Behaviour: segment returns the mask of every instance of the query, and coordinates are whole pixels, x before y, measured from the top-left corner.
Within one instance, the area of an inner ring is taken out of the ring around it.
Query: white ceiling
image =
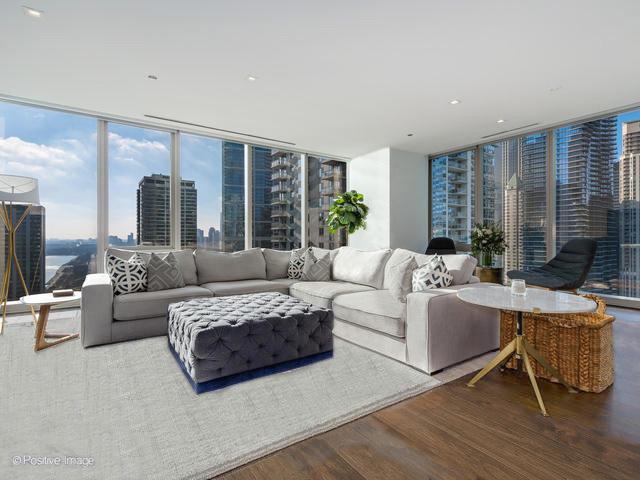
[[[214,1],[138,0],[1,0],[0,5],[0,94],[138,119],[149,114],[294,142],[298,149],[350,157],[388,146],[426,154],[477,142],[485,135],[533,123],[547,125],[640,102],[640,0],[468,1],[343,1],[219,0]],[[39,20],[24,15],[21,5],[26,4],[46,12]],[[260,77],[254,83],[246,80],[248,73]],[[461,99],[460,105],[451,106],[449,99]],[[150,73],[159,76],[157,81],[146,78]]]

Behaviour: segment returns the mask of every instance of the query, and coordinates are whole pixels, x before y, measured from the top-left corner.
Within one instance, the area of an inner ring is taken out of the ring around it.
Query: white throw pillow
[[[434,257],[421,267],[414,270],[412,277],[412,289],[414,293],[431,289],[449,287],[453,281],[453,275],[449,273],[443,259],[440,255],[435,255]]]
[[[114,294],[118,295],[146,291],[147,287],[147,268],[143,259],[135,252],[128,261],[111,254],[107,256],[106,266],[113,286]]]
[[[301,279],[305,262],[305,254],[308,248],[303,248],[291,251],[288,269],[287,272],[287,277],[291,279]]]
[[[331,261],[329,255],[324,255],[317,259],[311,247],[305,252],[304,259],[304,263],[302,273],[301,280],[306,281],[314,281],[318,282],[323,281],[329,281],[330,279]]]
[[[389,291],[392,296],[401,302],[406,302],[406,297],[412,290],[412,279],[414,270],[419,267],[413,255],[396,264],[391,266],[388,270],[388,274],[385,280],[388,284]]]

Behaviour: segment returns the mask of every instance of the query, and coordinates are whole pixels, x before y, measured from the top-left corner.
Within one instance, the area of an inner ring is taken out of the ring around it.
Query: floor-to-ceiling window
[[[346,245],[346,232],[343,230],[334,234],[330,233],[326,225],[330,206],[335,198],[346,191],[346,163],[338,160],[311,155],[307,155],[307,245],[331,249]]]
[[[583,289],[600,293],[640,298],[640,224],[639,220],[640,198],[638,186],[640,158],[640,111],[634,111],[619,115],[614,115],[582,123],[568,125],[555,130],[556,178],[555,182],[556,206],[556,250],[573,238],[588,237],[597,240],[598,244],[596,257],[587,281]]]
[[[255,146],[252,150],[253,188],[252,192],[253,204],[253,232],[252,245],[256,247],[271,248],[281,250],[288,250],[301,247],[301,161],[300,154],[262,147]]]
[[[472,149],[434,157],[431,162],[431,199],[432,203],[431,218],[431,229],[432,237],[448,237],[459,243],[468,243],[475,218],[475,164],[476,150]]]
[[[223,173],[223,141],[213,138],[187,134],[180,134],[180,165],[182,189],[181,198],[181,243],[184,248],[201,248],[213,250],[224,250],[221,231],[222,219],[222,207],[225,202],[222,195]],[[242,163],[239,169],[241,178],[237,181],[242,182]]]
[[[96,271],[96,143],[97,121],[93,118],[4,102],[0,102],[0,174],[34,177],[38,181],[40,204],[32,207],[16,236],[16,251],[29,293],[37,293],[64,288],[80,288],[86,275]],[[9,300],[15,300],[25,293],[14,268],[9,285]],[[0,263],[4,272],[9,239],[3,225],[0,237]],[[24,205],[11,205],[11,216],[15,222],[25,210]]]
[[[171,246],[171,185],[170,136],[168,132],[109,122],[108,127],[109,244],[115,246]]]
[[[227,141],[223,141],[222,150],[222,198],[220,230],[221,240],[221,251],[236,251],[245,249],[245,207],[244,162],[245,148],[244,144]]]

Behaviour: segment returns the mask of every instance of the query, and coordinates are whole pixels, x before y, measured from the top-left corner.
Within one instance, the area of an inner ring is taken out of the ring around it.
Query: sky
[[[96,208],[97,120],[89,117],[0,102],[0,172],[34,177],[39,180],[40,202],[46,209],[46,238],[81,239],[96,237]],[[170,135],[164,132],[118,124],[109,123],[109,233],[125,239],[128,234],[136,231],[136,193],[138,182],[143,176],[155,173],[170,174]],[[221,140],[183,134],[181,148],[182,175],[184,179],[195,180],[198,193],[198,227],[206,231],[212,226],[219,229],[221,181]]]

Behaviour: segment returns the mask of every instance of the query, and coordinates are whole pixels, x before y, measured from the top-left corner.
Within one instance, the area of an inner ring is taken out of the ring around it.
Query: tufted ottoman
[[[330,356],[333,348],[332,332],[333,324],[333,311],[316,307],[284,294],[272,292],[233,296],[193,299],[168,305],[168,334],[169,346],[197,393],[218,388],[257,376],[284,370]]]

